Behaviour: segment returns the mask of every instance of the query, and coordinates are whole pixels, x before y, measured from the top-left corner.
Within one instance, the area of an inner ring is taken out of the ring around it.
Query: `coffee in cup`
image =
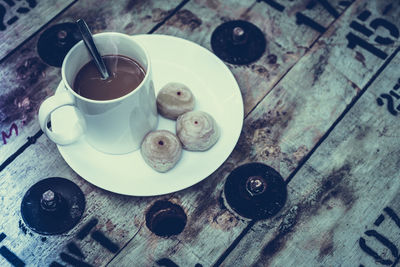
[[[121,97],[136,89],[143,80],[146,74],[144,68],[134,59],[121,55],[106,55],[102,57],[104,62],[110,75],[108,79],[104,80],[96,66],[94,60],[92,60],[84,65],[79,71],[74,79],[73,90],[80,95],[86,98],[94,100],[109,100]]]

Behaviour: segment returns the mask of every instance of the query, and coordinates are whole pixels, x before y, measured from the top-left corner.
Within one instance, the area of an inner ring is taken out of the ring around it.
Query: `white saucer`
[[[190,41],[170,36],[152,34],[154,35],[138,35],[131,37],[146,47],[152,61],[154,82],[156,93],[165,84],[172,81],[184,83],[191,89],[196,99],[195,110],[202,110],[211,114],[217,122],[221,130],[221,135],[219,140],[212,148],[205,152],[195,152],[183,151],[182,158],[173,169],[165,173],[159,173],[150,168],[143,160],[139,150],[125,155],[112,155],[99,152],[86,143],[84,138],[69,146],[57,146],[62,156],[72,169],[82,177],[91,183],[106,190],[121,194],[136,196],[149,196],[165,194],[184,189],[193,185],[206,178],[220,166],[227,158],[234,148],[240,135],[243,123],[243,102],[239,86],[230,71],[223,62],[208,50]],[[75,111],[73,107],[65,106],[54,112],[51,119],[53,130],[63,132],[76,122]],[[166,129],[175,133],[175,121],[170,120],[160,117],[158,129]],[[64,90],[60,83],[57,92]]]

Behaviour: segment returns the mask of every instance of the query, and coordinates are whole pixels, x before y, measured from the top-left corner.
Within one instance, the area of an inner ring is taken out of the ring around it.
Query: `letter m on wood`
[[[17,137],[18,135],[18,128],[16,124],[14,123],[12,123],[11,127],[9,129],[8,133],[3,131],[1,133],[2,138],[3,142],[3,144],[7,144],[7,139],[11,137],[13,132],[14,131]]]

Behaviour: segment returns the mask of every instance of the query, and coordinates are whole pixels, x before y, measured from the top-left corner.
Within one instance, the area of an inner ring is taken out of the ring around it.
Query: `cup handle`
[[[50,140],[59,145],[67,145],[73,143],[79,139],[83,134],[85,130],[85,126],[78,123],[75,125],[74,129],[71,129],[72,133],[67,136],[53,131],[48,128],[47,125],[50,119],[50,115],[56,110],[61,107],[66,106],[75,106],[75,101],[72,95],[67,92],[63,92],[52,96],[48,98],[41,104],[38,115],[40,126],[43,131],[47,136]]]

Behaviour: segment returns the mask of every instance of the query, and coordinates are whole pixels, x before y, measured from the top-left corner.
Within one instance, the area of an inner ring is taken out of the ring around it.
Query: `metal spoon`
[[[99,71],[101,75],[103,80],[105,80],[109,78],[109,74],[103,60],[98,51],[93,40],[92,35],[88,26],[84,20],[79,18],[76,22],[79,29],[82,35],[83,40],[86,46],[94,60],[95,64]]]

